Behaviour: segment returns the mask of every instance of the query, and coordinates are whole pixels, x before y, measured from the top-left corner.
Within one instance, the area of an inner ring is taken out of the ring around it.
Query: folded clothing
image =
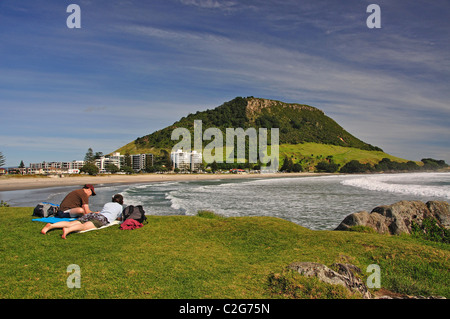
[[[127,219],[121,224],[120,229],[123,230],[131,230],[143,227],[143,224],[136,220],[132,219]]]

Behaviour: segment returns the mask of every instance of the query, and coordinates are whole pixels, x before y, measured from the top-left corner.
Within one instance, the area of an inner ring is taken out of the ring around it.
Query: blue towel
[[[67,218],[49,217],[46,217],[42,218],[32,219],[32,221],[36,221],[50,223],[55,223],[63,221],[73,221],[78,219],[76,218]]]

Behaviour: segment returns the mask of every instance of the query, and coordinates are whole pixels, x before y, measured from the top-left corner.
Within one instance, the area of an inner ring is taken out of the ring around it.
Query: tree
[[[3,154],[2,153],[1,151],[0,153],[0,167],[4,165],[5,163],[5,158]]]
[[[95,152],[94,159],[99,159],[103,157],[103,155],[104,157],[103,152]]]
[[[290,172],[293,170],[293,163],[292,159],[287,156],[286,155],[282,166],[279,171]]]
[[[130,166],[124,165],[126,166],[122,166],[121,169],[121,170],[127,174],[133,174],[134,172],[134,171],[131,166]]]
[[[297,163],[293,164],[293,166],[292,171],[295,172],[303,172],[303,168],[300,163]]]
[[[99,170],[97,166],[95,164],[91,163],[86,163],[80,170],[80,172],[88,173],[90,175],[94,175],[98,174]]]
[[[448,167],[444,160],[438,160],[430,158],[425,158],[421,160],[424,163],[423,168],[424,169],[436,169]]]
[[[88,163],[94,163],[95,159],[95,156],[92,149],[93,148],[89,148],[86,154],[85,153],[84,161]]]
[[[172,165],[172,163],[169,152],[163,149],[160,151],[161,163],[161,164],[165,166],[166,168],[171,169]]]
[[[371,170],[372,168],[373,167],[369,164],[362,164],[358,161],[356,160],[352,160],[344,165],[340,170],[341,173],[363,173]]]
[[[131,156],[129,152],[127,152],[126,154],[125,152],[124,159],[124,164],[126,165],[123,165],[131,168],[132,164],[132,161]]]
[[[335,163],[333,162],[335,161],[330,160],[330,162],[326,161],[322,161],[317,164],[316,166],[316,170],[320,172],[324,172],[333,173],[337,171],[339,167],[339,165]]]
[[[25,168],[25,166],[23,161],[22,159],[19,165],[19,168]]]
[[[107,164],[105,168],[106,170],[107,171],[113,174],[114,174],[120,171],[120,170],[115,164],[109,163],[111,164]]]
[[[211,162],[211,169],[212,173],[215,173],[218,169],[218,165],[216,161],[215,160],[212,164]]]

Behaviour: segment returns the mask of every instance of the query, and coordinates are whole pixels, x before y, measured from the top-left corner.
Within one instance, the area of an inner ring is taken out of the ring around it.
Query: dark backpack
[[[128,219],[133,219],[142,223],[147,220],[147,217],[145,216],[145,212],[142,206],[140,205],[135,206],[131,205],[125,207],[122,212],[122,221],[124,221]]]
[[[45,202],[41,202],[34,208],[33,215],[31,216],[42,217],[47,217],[54,216],[57,214],[59,207],[60,206],[52,203]]]

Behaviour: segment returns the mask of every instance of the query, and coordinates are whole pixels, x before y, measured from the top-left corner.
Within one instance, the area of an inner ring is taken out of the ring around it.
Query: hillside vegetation
[[[177,128],[188,128],[193,135],[194,120],[202,120],[202,130],[212,127],[219,128],[225,137],[225,128],[241,128],[246,129],[252,127],[256,129],[263,128],[279,128],[280,144],[295,144],[308,142],[313,143],[325,144],[356,148],[364,150],[372,150],[381,151],[381,149],[366,143],[353,136],[320,110],[311,106],[250,97],[246,98],[238,97],[215,108],[190,114],[171,125],[165,128],[139,138],[119,149],[121,153],[126,151],[131,153],[149,151],[159,149],[170,149],[178,142],[171,140],[172,131]],[[204,141],[204,145],[209,142]]]
[[[191,149],[193,149],[194,133],[194,121],[201,121],[202,135],[207,128],[218,128],[222,134],[222,143],[226,144],[227,128],[235,129],[240,128],[245,129],[253,128],[257,131],[262,128],[270,129],[279,128],[279,156],[278,167],[281,171],[290,172],[308,171],[354,173],[399,171],[437,170],[449,167],[444,161],[426,159],[416,162],[396,157],[386,153],[378,147],[367,144],[349,133],[332,119],[316,108],[308,105],[250,97],[244,98],[238,97],[215,108],[190,114],[171,125],[165,128],[139,138],[118,149],[121,154],[153,153],[158,158],[170,160],[168,154],[179,140],[171,140],[172,132],[178,128],[188,129],[191,135]],[[262,163],[229,163],[229,152],[219,146],[215,145],[215,151],[221,151],[223,155],[223,163],[206,163],[205,168],[212,164],[212,171],[236,168],[260,169]],[[245,158],[248,162],[249,146],[249,140],[245,144],[246,152]],[[203,142],[203,148],[213,141],[206,138]],[[271,135],[269,130],[267,136],[268,145],[271,145]]]
[[[349,162],[355,160],[363,164],[367,164],[374,165],[379,163],[384,158],[389,158],[391,161],[403,163],[408,161],[407,160],[390,155],[382,151],[366,150],[355,148],[332,145],[313,143],[303,143],[295,145],[287,144],[282,144],[279,149],[281,162],[284,163],[285,158],[290,158],[295,163],[301,163],[303,170],[310,171],[315,171],[318,164],[322,162],[333,162],[339,166],[337,167],[342,167]]]

